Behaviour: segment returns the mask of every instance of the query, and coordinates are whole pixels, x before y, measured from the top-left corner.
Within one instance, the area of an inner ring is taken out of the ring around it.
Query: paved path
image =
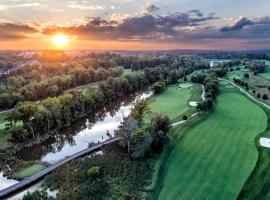
[[[202,92],[201,97],[204,102],[205,100],[205,86],[201,84],[202,90]]]
[[[270,106],[263,102],[259,100],[252,96],[252,95],[242,88],[234,83],[235,82],[229,81],[230,80],[220,78],[220,80],[222,80],[230,83],[234,86],[238,88],[241,92],[245,94],[251,99],[262,105],[267,108],[270,109]]]
[[[0,111],[0,114],[4,114],[5,113],[11,112],[13,109],[9,109],[11,110]]]
[[[0,191],[0,199],[2,199],[9,196],[10,195],[17,192],[18,191],[24,189],[25,187],[30,185],[34,183],[53,171],[54,170],[63,165],[75,159],[85,155],[93,152],[99,149],[104,146],[118,141],[122,139],[123,138],[117,137],[108,140],[104,142],[88,148],[79,152],[60,161],[51,165],[38,173],[30,177],[23,180],[16,184],[4,189]]]

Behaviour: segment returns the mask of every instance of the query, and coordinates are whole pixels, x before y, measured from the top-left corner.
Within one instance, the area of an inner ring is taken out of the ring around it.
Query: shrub
[[[181,118],[184,120],[188,120],[188,116],[186,115],[185,115]]]
[[[98,177],[100,174],[100,167],[98,166],[93,166],[95,167],[91,167],[91,168],[87,170],[87,175],[93,177]]]

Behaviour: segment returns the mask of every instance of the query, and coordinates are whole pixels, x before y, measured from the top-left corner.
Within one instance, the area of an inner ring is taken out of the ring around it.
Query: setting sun
[[[67,44],[69,40],[68,36],[62,34],[58,34],[54,36],[53,39],[54,44],[59,47],[62,48],[67,45]]]

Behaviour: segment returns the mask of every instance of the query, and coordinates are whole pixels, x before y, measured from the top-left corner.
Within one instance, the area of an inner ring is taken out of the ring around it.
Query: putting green
[[[196,87],[200,87],[197,84],[195,87],[195,85],[183,83],[183,84],[172,85],[167,87],[165,91],[160,95],[153,97],[149,102],[149,106],[153,112],[157,112],[166,115],[170,118],[171,122],[176,120],[182,115],[187,112],[190,108],[189,104],[188,104],[190,99],[195,98],[196,94],[192,94],[192,90]],[[199,96],[199,88],[196,93],[198,93],[197,96]]]
[[[254,140],[257,135],[265,130],[267,125],[267,116],[261,108],[240,94],[234,93],[225,93],[218,96],[218,103],[215,112],[208,118],[194,127],[188,127],[185,138],[179,141],[172,151],[165,166],[162,177],[164,178],[159,194],[158,199],[163,200],[173,200],[177,199],[186,200],[203,200],[201,199],[215,200],[219,199],[226,200],[234,200],[237,196],[255,166],[258,155]],[[180,133],[183,127],[179,126],[173,131]]]

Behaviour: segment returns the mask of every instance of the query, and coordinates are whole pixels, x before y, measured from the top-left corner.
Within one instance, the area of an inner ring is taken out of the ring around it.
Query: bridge
[[[0,199],[6,198],[11,195],[19,191],[43,178],[45,176],[50,173],[54,170],[63,165],[77,158],[81,157],[85,155],[93,152],[100,149],[104,146],[121,140],[123,138],[119,137],[114,137],[116,138],[112,138],[106,141],[95,145],[79,152],[71,156],[69,156],[64,159],[52,164],[43,170],[32,176],[28,178],[26,178],[18,183],[4,189],[0,191]]]

